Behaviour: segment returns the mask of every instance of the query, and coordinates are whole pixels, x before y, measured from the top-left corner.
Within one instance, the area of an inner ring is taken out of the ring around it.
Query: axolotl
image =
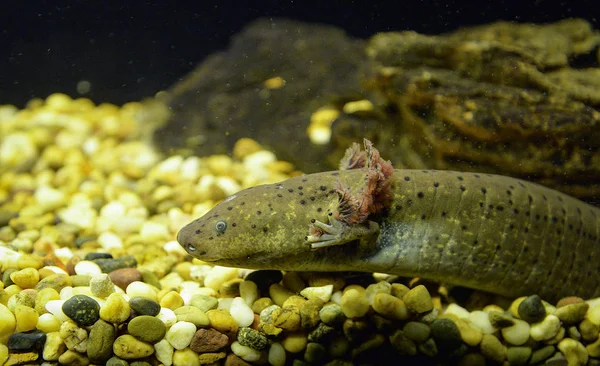
[[[259,269],[276,269],[292,271],[347,271],[380,272],[410,277],[414,276],[514,297],[534,293],[551,300],[570,295],[589,297],[600,296],[600,209],[559,192],[536,184],[505,176],[449,171],[421,170],[396,170],[382,158],[369,141],[365,140],[365,152],[356,143],[346,153],[339,170],[298,176],[279,183],[248,188],[222,201],[206,214],[180,230],[177,240],[191,256],[217,265]]]

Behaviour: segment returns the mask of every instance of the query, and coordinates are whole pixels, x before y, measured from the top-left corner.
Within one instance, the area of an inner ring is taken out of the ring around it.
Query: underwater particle
[[[265,80],[263,84],[266,88],[271,89],[279,89],[285,86],[286,82],[284,78],[277,76],[279,77],[275,77]]]
[[[77,92],[82,95],[89,93],[91,90],[91,83],[88,81],[86,80],[82,80],[77,83],[76,88]]]

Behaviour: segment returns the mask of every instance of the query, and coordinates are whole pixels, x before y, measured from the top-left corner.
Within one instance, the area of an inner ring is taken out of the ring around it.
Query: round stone
[[[515,320],[509,315],[499,311],[490,311],[488,314],[489,320],[491,324],[494,328],[501,329],[507,327],[513,326],[515,324]]]
[[[211,327],[222,333],[223,333],[229,337],[235,337],[239,328],[238,324],[235,320],[227,311],[223,310],[210,310],[205,314],[209,317]]]
[[[507,353],[507,358],[510,365],[526,365],[532,353],[532,349],[529,347],[509,347]]]
[[[519,319],[514,319],[514,325],[507,327],[502,328],[501,333],[503,338],[510,344],[517,346],[523,345],[529,339],[530,335],[530,325],[526,322]]]
[[[543,347],[534,351],[531,356],[530,360],[530,364],[537,364],[542,362],[547,359],[555,353],[555,348],[552,344],[547,346]]]
[[[113,350],[114,354],[122,359],[127,360],[143,358],[152,355],[154,352],[154,347],[147,343],[143,342],[128,334],[124,334],[126,335],[119,336],[115,341],[113,345]]]
[[[565,324],[573,324],[581,322],[584,318],[589,308],[589,304],[584,302],[580,302],[576,303],[572,303],[564,305],[556,310],[554,314]]]
[[[530,323],[534,323],[542,321],[546,315],[546,312],[540,297],[537,295],[533,295],[526,298],[519,304],[518,309],[518,314],[520,318]]]
[[[103,273],[96,276],[92,277],[89,284],[90,285],[90,289],[93,295],[97,297],[104,298],[108,297],[111,293],[115,292],[114,285],[107,274]]]
[[[218,304],[218,300],[214,297],[209,296],[201,294],[194,294],[191,298],[189,305],[193,306],[199,309],[205,313],[210,310],[217,308]]]
[[[264,349],[268,346],[268,341],[266,337],[258,331],[247,327],[243,327],[238,330],[237,340],[240,344],[251,348],[260,351]]]
[[[119,287],[124,290],[126,290],[128,285],[136,281],[142,281],[142,276],[141,272],[134,268],[122,268],[116,270],[109,273],[109,276],[112,282]]]
[[[343,312],[346,317],[351,318],[359,318],[365,316],[370,308],[368,301],[364,295],[364,292],[362,293],[356,289],[348,289],[342,296],[340,302],[341,307]]]
[[[328,325],[332,326],[341,324],[345,321],[346,317],[340,305],[335,303],[329,304],[324,306],[319,312],[319,316],[322,322]]]
[[[159,314],[161,307],[157,302],[147,298],[139,296],[136,296],[129,299],[129,306],[138,314],[142,315],[155,316]]]
[[[165,338],[176,350],[181,350],[189,346],[194,335],[197,329],[195,325],[191,323],[187,322],[176,322],[167,332]]]
[[[437,346],[441,349],[448,350],[448,351],[453,350],[457,348],[462,344],[462,340],[460,332],[457,326],[452,320],[444,318],[436,320],[432,322],[431,327],[431,332],[432,336],[436,342]]]
[[[404,335],[408,338],[416,342],[420,343],[424,342],[429,338],[430,334],[430,327],[423,323],[413,321],[406,323],[403,329]]]
[[[210,322],[206,314],[199,309],[193,306],[182,306],[175,310],[174,313],[177,317],[177,321],[184,321],[192,323],[198,327],[207,327],[210,323]]]
[[[427,312],[433,309],[433,303],[430,295],[427,289],[424,285],[419,285],[409,290],[404,296],[403,299],[407,306],[409,310],[415,313],[422,313]]]
[[[88,337],[87,354],[89,360],[93,363],[98,364],[102,364],[108,360],[112,355],[113,348],[112,345],[115,340],[116,335],[116,331],[114,326],[100,319],[92,326]]]
[[[569,365],[585,365],[588,361],[589,357],[585,347],[578,341],[570,338],[565,338],[558,343],[558,348],[565,357]]]
[[[81,326],[86,326],[93,325],[99,318],[100,305],[95,300],[88,296],[84,295],[75,295],[67,300],[66,300],[62,307],[64,314]]]
[[[556,336],[559,332],[561,328],[561,323],[557,316],[553,315],[547,315],[542,321],[535,324],[531,325],[530,330],[530,335],[533,340],[538,341],[548,340]]]
[[[386,293],[380,292],[375,295],[373,299],[372,306],[374,311],[389,319],[396,320],[404,320],[408,318],[408,310],[407,306],[404,301],[396,297]]]
[[[141,315],[132,319],[128,324],[127,331],[133,336],[142,341],[150,343],[155,343],[161,340],[165,335],[167,330],[165,325],[162,321],[155,317],[146,315]]]
[[[317,364],[321,362],[324,357],[326,352],[324,346],[318,343],[313,342],[309,342],[306,347],[304,354],[304,359],[310,364]]]
[[[498,363],[503,363],[506,359],[507,355],[507,351],[505,346],[500,342],[498,338],[490,334],[485,334],[481,341],[480,348],[481,352],[486,358]]]
[[[130,306],[123,295],[119,293],[113,293],[109,295],[109,296],[101,307],[100,310],[100,317],[104,320],[108,322],[117,324],[125,322],[129,318],[131,309]]]
[[[417,351],[417,346],[415,342],[411,339],[407,337],[404,331],[400,330],[396,330],[390,337],[390,342],[392,346],[400,356],[411,356],[416,355]]]

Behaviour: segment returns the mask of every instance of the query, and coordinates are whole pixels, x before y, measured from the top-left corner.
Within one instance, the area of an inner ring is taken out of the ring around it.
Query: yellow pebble
[[[32,308],[27,306],[22,305],[16,305],[15,310],[16,325],[15,332],[26,332],[35,329],[38,321],[39,316],[37,312]]]
[[[197,353],[196,353],[189,348],[186,348],[181,350],[175,350],[173,356],[173,365],[177,366],[178,365],[200,366],[200,361]]]
[[[124,296],[119,293],[110,294],[105,303],[101,306],[99,315],[101,319],[105,320],[106,322],[118,324],[124,322],[130,315],[131,309],[129,303],[125,300]]]
[[[60,330],[60,326],[61,324],[59,320],[54,315],[49,313],[46,313],[39,316],[38,321],[36,328],[46,333],[56,332]]]
[[[291,353],[298,353],[302,351],[306,348],[307,342],[308,342],[306,334],[303,332],[293,332],[288,334],[286,338],[283,339],[282,344],[285,350]]]
[[[0,344],[6,344],[9,338],[13,333],[15,329],[16,320],[12,312],[4,305],[0,304]]]
[[[11,279],[15,284],[24,289],[27,289],[35,287],[39,281],[40,278],[37,270],[33,268],[24,268],[24,269],[11,273],[10,276]]]
[[[161,307],[166,308],[170,308],[168,309],[174,310],[184,305],[184,302],[182,297],[175,291],[171,291],[164,295],[160,301],[160,303]]]
[[[4,365],[7,360],[8,360],[9,354],[7,346],[1,343],[0,344],[0,364]]]

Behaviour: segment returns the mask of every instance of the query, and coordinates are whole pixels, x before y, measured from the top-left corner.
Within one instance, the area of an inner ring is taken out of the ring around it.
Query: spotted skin
[[[357,271],[382,272],[406,276],[416,276],[512,296],[536,293],[547,299],[556,299],[566,295],[587,297],[600,296],[600,210],[556,191],[534,184],[503,176],[445,171],[395,170],[392,179],[393,201],[380,215],[370,218],[379,224],[380,232],[365,244],[357,241],[315,250],[306,241],[310,224],[314,219],[325,223],[336,210],[339,201],[335,189],[338,182],[358,193],[365,178],[361,169],[312,174],[293,178],[278,184],[260,186],[244,190],[222,202],[204,216],[190,223],[179,232],[177,241],[194,257],[220,265],[250,268],[270,268],[301,271]]]

